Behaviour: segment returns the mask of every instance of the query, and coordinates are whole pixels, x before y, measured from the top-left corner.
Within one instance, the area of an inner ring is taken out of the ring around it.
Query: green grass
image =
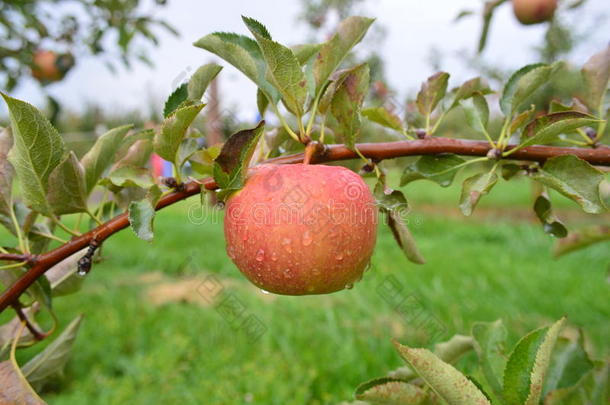
[[[51,404],[150,404],[154,403],[219,404],[333,404],[350,399],[357,384],[403,365],[390,341],[392,337],[411,345],[429,346],[433,343],[420,323],[399,313],[379,292],[388,280],[396,280],[424,318],[443,326],[442,340],[456,333],[468,333],[473,321],[505,320],[513,344],[521,334],[567,315],[571,327],[583,327],[596,355],[610,355],[609,286],[606,280],[610,254],[605,244],[554,260],[550,257],[553,240],[542,232],[540,225],[508,216],[481,215],[467,220],[452,215],[458,195],[456,189],[442,189],[425,182],[418,182],[406,188],[415,208],[411,218],[412,230],[428,263],[420,267],[407,262],[386,229],[381,228],[372,268],[353,289],[325,296],[293,297],[265,295],[245,281],[225,255],[221,217],[208,218],[206,224],[195,224],[188,220],[188,211],[197,201],[186,201],[161,212],[157,218],[155,243],[149,244],[139,240],[129,231],[120,232],[104,244],[104,261],[94,266],[80,293],[54,301],[63,325],[81,312],[86,314],[64,381],[43,397]],[[216,275],[224,287],[223,298],[230,294],[265,325],[266,332],[256,341],[217,310],[218,301],[210,307],[195,290],[207,275]],[[481,207],[520,208],[528,204],[529,188],[509,186],[491,197]],[[157,306],[150,300],[178,290],[180,280],[191,280],[192,290],[179,294],[184,299]],[[40,346],[19,353],[22,360],[40,350]],[[416,209],[435,203],[439,213]],[[162,271],[163,280],[150,276]]]

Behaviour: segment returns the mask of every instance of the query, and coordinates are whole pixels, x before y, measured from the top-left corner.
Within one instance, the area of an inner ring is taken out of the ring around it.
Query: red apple
[[[31,68],[32,76],[41,82],[46,83],[62,80],[65,75],[74,65],[74,57],[70,54],[57,54],[56,52],[48,50],[39,50],[35,52],[32,61],[32,66]]]
[[[247,278],[261,289],[278,294],[293,295],[322,294],[349,288],[358,281],[369,264],[376,240],[377,212],[373,195],[360,176],[343,167],[335,166],[294,164],[290,165],[260,165],[251,170],[243,188],[227,200],[224,227],[228,255]]]
[[[527,25],[535,24],[550,20],[552,18],[557,7],[557,0],[512,0],[514,13],[516,17],[522,24]]]

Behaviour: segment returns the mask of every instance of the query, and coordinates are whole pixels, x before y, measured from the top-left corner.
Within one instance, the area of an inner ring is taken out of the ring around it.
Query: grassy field
[[[154,404],[158,403],[213,404],[333,404],[350,399],[354,388],[361,382],[403,365],[390,341],[391,337],[412,345],[429,346],[456,333],[467,333],[474,321],[504,319],[511,332],[511,342],[529,330],[568,315],[570,327],[582,327],[596,355],[610,355],[610,286],[607,281],[610,252],[605,244],[555,260],[551,256],[552,241],[524,211],[529,205],[527,186],[507,184],[486,199],[472,218],[464,219],[457,214],[458,189],[441,189],[429,183],[419,181],[406,189],[415,208],[408,221],[428,263],[419,267],[406,261],[386,228],[381,229],[371,269],[353,289],[326,296],[288,297],[265,294],[248,284],[225,255],[220,213],[203,219],[198,215],[196,201],[186,201],[160,213],[156,222],[156,237],[152,245],[139,240],[129,231],[120,232],[103,246],[104,261],[95,266],[80,293],[54,301],[63,325],[80,313],[86,314],[64,382],[43,396],[51,404]],[[428,323],[424,324],[397,311],[396,300],[384,294],[389,283],[397,287]],[[558,204],[571,217],[571,224],[594,221],[571,212],[571,202]],[[239,322],[244,319],[256,320],[258,329],[245,329]],[[229,301],[242,311],[238,318],[225,310]],[[213,294],[207,289],[212,275],[217,283]],[[34,352],[23,351],[20,358],[25,359]]]

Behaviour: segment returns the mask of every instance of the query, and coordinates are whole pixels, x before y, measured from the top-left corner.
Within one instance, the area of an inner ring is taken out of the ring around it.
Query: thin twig
[[[40,331],[31,323],[20,304],[17,302],[12,305],[19,319],[24,322],[27,328],[36,340],[42,340],[46,338],[49,334]]]

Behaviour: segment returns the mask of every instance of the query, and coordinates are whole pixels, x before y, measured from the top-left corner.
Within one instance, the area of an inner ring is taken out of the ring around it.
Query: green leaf
[[[500,382],[506,363],[505,347],[507,332],[501,320],[494,321],[496,322],[482,323],[484,322],[475,323],[472,328],[472,336],[475,340],[474,346],[479,360],[481,371],[490,387],[498,398],[502,396],[502,386]]]
[[[10,216],[12,200],[12,191],[13,169],[8,160],[8,154],[13,144],[11,133],[9,128],[0,129],[0,215]]]
[[[462,356],[470,351],[474,349],[474,341],[471,336],[455,335],[447,341],[435,344],[434,353],[438,358],[447,363],[452,364],[459,360]]]
[[[270,33],[264,25],[258,21],[250,17],[242,16],[242,19],[248,28],[254,35],[268,40],[272,40]]]
[[[180,145],[177,156],[177,164],[180,169],[186,162],[200,147],[197,138],[185,138]]]
[[[249,18],[243,17],[244,22],[255,37],[260,47],[264,59],[268,65],[267,78],[276,88],[279,92],[285,105],[288,109],[299,117],[303,115],[303,109],[307,96],[306,79],[299,62],[291,49],[271,40],[269,36],[262,35],[267,31],[261,32],[260,24]]]
[[[573,341],[565,338],[559,338],[554,351],[548,373],[545,383],[542,397],[546,399],[548,395],[552,395],[553,391],[558,390],[566,391],[577,386],[588,373],[594,369],[594,365],[584,348],[582,332],[578,331],[578,339]]]
[[[243,186],[249,163],[255,148],[259,140],[263,133],[265,121],[261,121],[255,128],[240,131],[231,136],[223,146],[220,153],[214,162],[214,169],[213,167],[214,178],[219,187],[224,190],[223,196],[227,196],[230,193],[239,189]]]
[[[427,349],[416,349],[394,342],[394,343],[402,357],[433,390],[442,399],[449,405],[491,405],[485,394],[479,390],[475,384],[452,366],[446,363],[441,360]]]
[[[155,136],[153,143],[155,152],[164,159],[171,162],[176,166],[178,158],[177,153],[189,127],[204,106],[201,102],[193,105],[182,107],[178,109],[163,121],[160,129]]]
[[[358,400],[367,401],[376,405],[403,405],[420,404],[427,396],[426,392],[421,388],[415,385],[396,379],[384,377],[372,380],[359,385],[355,392],[355,396]]]
[[[269,103],[269,101],[264,92],[259,88],[258,87],[256,95],[257,99],[257,106],[260,116],[263,117],[268,107]]]
[[[417,264],[424,264],[425,260],[420,252],[412,235],[406,224],[404,223],[399,210],[391,210],[386,212],[387,216],[388,225],[390,228],[396,241],[403,251],[408,260]]]
[[[602,106],[604,94],[607,90],[610,77],[610,44],[605,49],[591,57],[582,68],[582,74],[586,89],[584,98],[587,105],[590,109],[596,111]],[[601,115],[604,111],[597,111]]]
[[[115,155],[121,146],[121,144],[127,133],[132,127],[132,125],[126,125],[112,129],[99,137],[93,147],[82,157],[81,162],[85,171],[86,189],[88,195],[99,180],[115,161]]]
[[[164,106],[163,115],[165,119],[169,116],[185,102],[188,98],[188,94],[187,83],[183,83],[175,89],[170,95],[166,101]]]
[[[71,151],[66,157],[53,171],[49,177],[49,188],[48,201],[54,213],[58,215],[83,212],[87,212],[87,194],[84,169],[73,151]]]
[[[400,185],[403,186],[413,181],[421,179],[427,179],[435,182],[444,187],[448,187],[452,182],[457,172],[454,168],[466,162],[459,156],[452,154],[440,154],[438,155],[428,155],[422,156],[416,161],[406,168],[401,177]]]
[[[523,168],[519,165],[510,163],[506,163],[502,165],[501,170],[501,175],[503,179],[508,181],[509,180],[519,173],[519,172],[523,170]]]
[[[361,64],[351,69],[337,89],[333,97],[330,107],[332,114],[337,121],[338,125],[334,132],[343,137],[347,147],[353,150],[355,147],[356,140],[360,133],[361,127],[360,109],[368,90],[369,84],[369,68],[367,64]]]
[[[585,161],[573,155],[565,155],[552,158],[546,161],[543,168],[532,174],[532,178],[541,183],[554,189],[565,196],[577,202],[585,212],[595,214],[601,213],[605,211],[605,206],[600,196],[599,189],[600,184],[604,178],[604,174]]]
[[[438,72],[431,76],[423,83],[419,92],[417,95],[416,104],[419,112],[425,116],[429,117],[438,104],[444,97],[446,93],[448,84],[449,74],[445,72]]]
[[[489,193],[489,192],[498,181],[498,177],[495,171],[484,173],[479,173],[464,180],[462,187],[462,192],[460,198],[460,208],[463,214],[467,216],[471,215],[474,209],[478,203],[481,197]]]
[[[549,327],[541,328],[529,333],[518,342],[509,357],[504,373],[504,399],[508,405],[531,405],[538,404],[542,391],[543,382],[550,362],[552,352],[559,333],[565,321],[565,317]]]
[[[542,194],[537,197],[534,206],[534,211],[544,227],[545,232],[555,237],[560,238],[567,236],[567,230],[563,224],[553,215],[550,201],[546,195]]]
[[[534,118],[536,114],[535,105],[532,105],[530,109],[523,111],[515,116],[512,121],[509,127],[509,134],[512,134],[516,132],[521,128],[527,123],[531,122]]]
[[[579,250],[583,249],[594,244],[604,242],[610,240],[610,226],[600,225],[590,226],[575,232],[571,232],[567,237],[559,240],[554,247],[554,256],[557,257]]]
[[[504,88],[500,101],[500,106],[503,113],[507,116],[512,116],[519,108],[532,94],[549,80],[551,76],[559,67],[559,63],[551,65],[540,63],[525,66],[514,73],[509,79]]]
[[[134,187],[147,188],[153,185],[153,181],[149,169],[141,167],[127,166],[123,166],[113,171],[104,179],[99,183],[105,186],[111,185],[115,187],[123,188],[128,187]]]
[[[188,81],[187,89],[188,99],[198,101],[200,101],[209,85],[223,68],[215,63],[210,63],[200,66]],[[170,114],[166,114],[165,118]]]
[[[321,48],[322,44],[304,44],[302,45],[298,45],[291,48],[300,65],[306,64]]]
[[[330,40],[322,44],[317,58],[314,63],[314,74],[316,86],[316,95],[321,93],[320,92],[331,75],[338,67],[353,47],[360,42],[375,19],[356,16],[346,18],[340,24],[337,31]]]
[[[590,115],[575,111],[569,111],[567,112],[560,112],[544,115],[537,118],[526,126],[523,131],[521,138],[521,142],[518,147],[519,149],[534,144],[547,144],[558,140],[559,135],[571,132],[578,128],[593,125],[599,122],[596,118]]]
[[[70,323],[58,337],[41,352],[24,365],[22,369],[24,375],[32,386],[38,390],[42,389],[47,383],[57,378],[63,377],[64,368],[70,356],[75,341],[77,336],[80,324],[84,315],[79,315]]]
[[[132,229],[139,238],[149,242],[153,240],[154,234],[154,226],[155,208],[161,196],[161,191],[158,186],[152,186],[147,193],[146,198],[140,201],[130,202],[128,210],[128,217]]]
[[[215,145],[208,148],[202,149],[197,151],[189,157],[189,161],[193,169],[200,174],[205,175],[213,175],[213,171],[214,161],[220,153],[221,149],[221,145]]]
[[[0,386],[3,388],[0,391],[0,404],[13,405],[45,405],[45,403],[28,383],[16,362],[13,355],[10,360],[0,362]]]
[[[464,111],[468,125],[472,127],[476,131],[480,133],[487,133],[487,127],[489,119],[489,108],[486,100],[484,96],[480,93],[476,93],[471,97],[472,105],[470,108],[465,106]]]
[[[153,150],[153,146],[152,139],[140,139],[131,145],[124,156],[115,164],[113,168],[114,170],[118,169],[122,167],[130,166],[135,167],[143,167],[147,165],[150,159]]]
[[[262,54],[257,42],[245,36],[232,33],[227,33],[217,32],[206,36],[198,40],[194,45],[215,54],[229,63],[242,72],[260,88],[266,96],[273,104],[277,104],[279,98],[279,94],[275,88],[265,79],[266,67]]]
[[[455,108],[461,101],[469,98],[478,93],[484,95],[492,93],[486,80],[480,77],[476,77],[465,82],[455,91],[455,95],[449,109]]]
[[[32,209],[46,215],[51,215],[52,211],[47,200],[48,179],[53,169],[61,162],[65,152],[63,141],[56,129],[50,123],[36,108],[29,104],[0,93],[8,106],[12,130],[14,146],[9,153],[8,158],[13,167],[20,182],[23,201]]]
[[[371,121],[388,128],[393,129],[399,131],[403,131],[403,126],[400,118],[395,114],[384,107],[377,107],[375,108],[370,108],[362,110],[362,115]]]

